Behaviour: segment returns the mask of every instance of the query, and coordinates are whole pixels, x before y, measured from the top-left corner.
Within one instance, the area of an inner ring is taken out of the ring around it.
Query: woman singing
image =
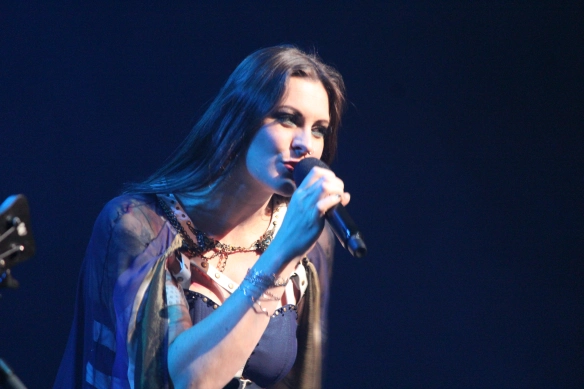
[[[350,202],[341,180],[330,170],[314,167],[298,188],[291,177],[297,162],[309,156],[330,163],[335,153],[337,132],[344,102],[344,84],[338,72],[313,56],[287,45],[259,50],[243,60],[186,139],[161,168],[142,183],[130,185],[124,195],[109,202],[98,216],[82,267],[74,321],[64,357],[55,384],[55,388],[319,388],[321,384],[321,350],[333,246],[332,235],[325,226],[323,214],[337,203]]]

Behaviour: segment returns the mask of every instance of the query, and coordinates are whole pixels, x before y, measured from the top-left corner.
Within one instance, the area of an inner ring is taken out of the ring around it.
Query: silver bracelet
[[[265,291],[264,291],[258,300],[265,301],[280,301],[281,299],[281,297],[276,296],[267,290]]]
[[[261,301],[257,300],[254,301],[252,297],[252,300],[254,303],[253,307],[255,312],[257,313],[261,313],[256,311],[258,310],[255,309],[255,304],[257,304],[261,312],[266,314],[266,316],[270,316],[266,308],[262,307],[260,302]]]
[[[267,275],[261,270],[248,269],[248,271],[244,279],[255,285],[261,286],[265,289],[275,287],[286,286],[289,281],[289,278],[276,278],[276,274]]]
[[[238,287],[243,291],[244,296],[249,297],[251,302],[251,306],[256,313],[263,313],[269,316],[269,314],[266,308],[262,307],[260,302],[260,298],[265,294],[258,288],[258,286],[250,283],[245,281]],[[259,308],[260,312],[256,309],[256,304]]]
[[[263,292],[258,286],[244,280],[240,286],[239,289],[241,289],[245,297],[250,297],[252,304],[258,299],[262,296]]]

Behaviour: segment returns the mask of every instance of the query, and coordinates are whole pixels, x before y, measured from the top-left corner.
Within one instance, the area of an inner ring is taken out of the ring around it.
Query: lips
[[[284,162],[283,163],[284,167],[289,171],[292,172],[294,171],[296,164],[297,166],[298,161],[286,161]]]

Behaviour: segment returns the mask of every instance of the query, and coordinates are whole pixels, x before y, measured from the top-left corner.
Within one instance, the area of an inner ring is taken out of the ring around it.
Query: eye
[[[324,138],[329,132],[329,128],[324,126],[317,126],[312,128],[312,134],[317,138]]]
[[[292,114],[293,113],[282,112],[278,112],[274,114],[274,117],[278,122],[287,127],[296,127],[298,124],[298,115]]]

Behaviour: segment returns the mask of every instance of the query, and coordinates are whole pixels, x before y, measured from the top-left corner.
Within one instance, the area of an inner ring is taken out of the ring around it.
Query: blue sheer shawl
[[[166,361],[168,343],[165,287],[166,259],[182,246],[182,239],[165,219],[154,195],[124,195],[109,202],[97,218],[82,266],[78,285],[74,319],[63,359],[53,388],[121,389],[172,388]],[[292,372],[273,388],[319,388],[321,378],[321,346],[326,337],[325,324],[333,241],[332,234],[326,230],[308,255],[311,263],[307,263],[309,288],[299,307],[298,354]]]

